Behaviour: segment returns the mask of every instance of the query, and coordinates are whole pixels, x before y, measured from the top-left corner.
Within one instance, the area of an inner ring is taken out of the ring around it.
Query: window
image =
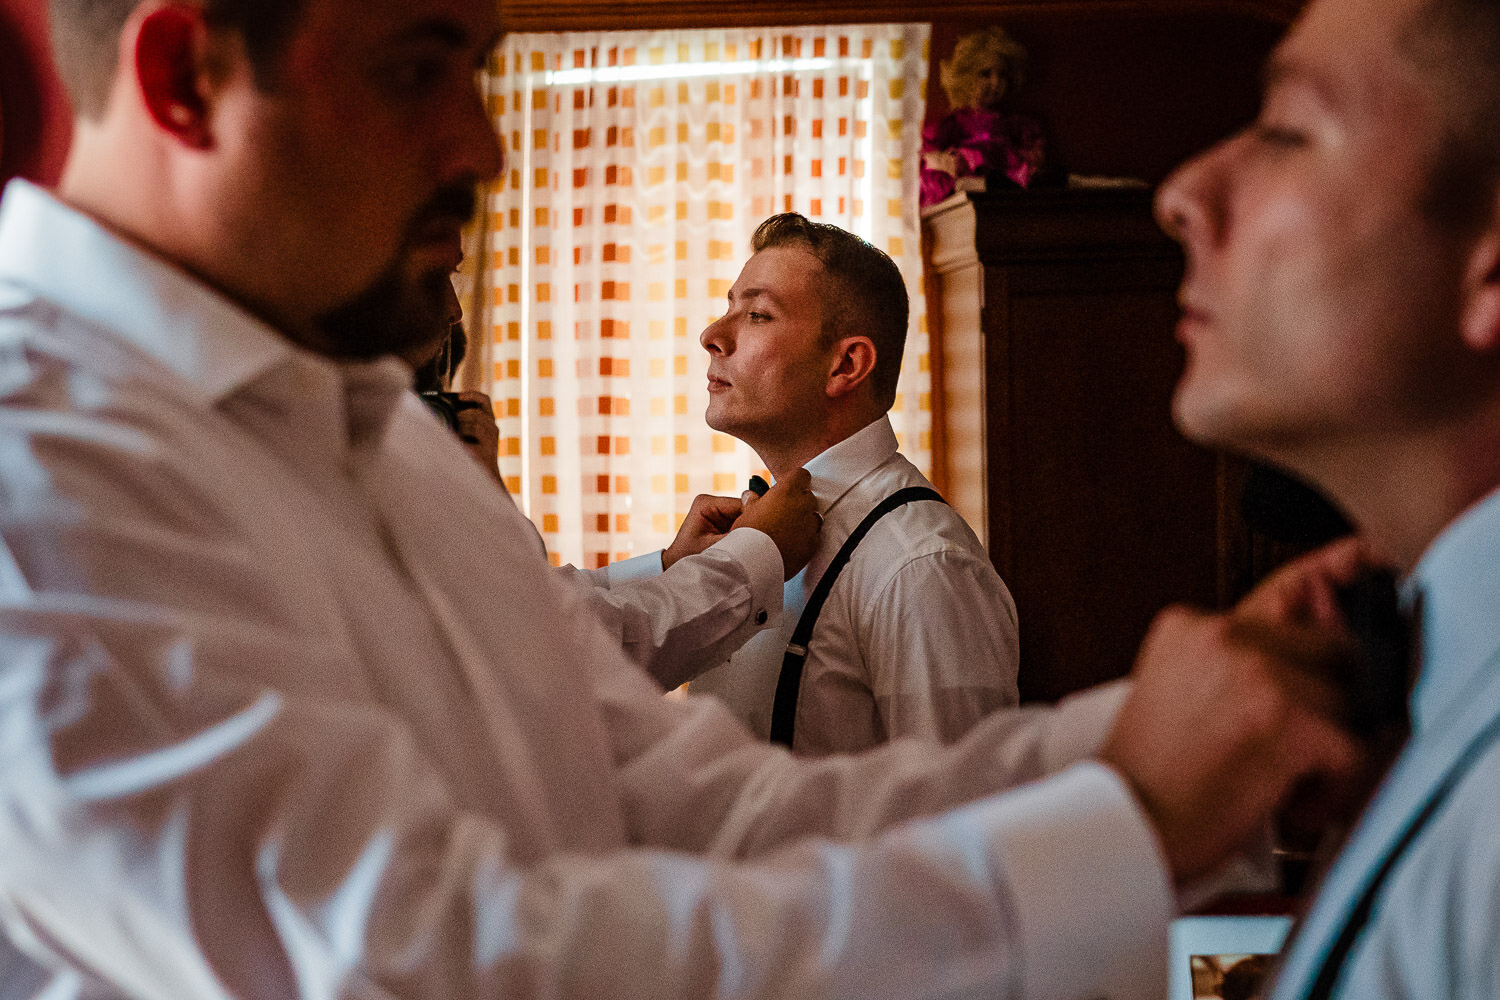
[[[818,28],[512,35],[502,44],[486,81],[490,104],[507,156],[506,175],[488,192],[483,237],[486,254],[469,323],[502,432],[501,468],[512,493],[542,531],[553,558],[591,567],[663,546],[699,492],[738,494],[760,463],[748,448],[704,425],[707,359],[696,337],[724,308],[725,296],[749,252],[749,236],[764,217],[788,209],[850,229],[892,255],[907,277],[913,316],[898,402],[892,414],[906,455],[922,466],[930,455],[930,415],[917,205],[918,167],[928,33],[926,25],[859,25]]]

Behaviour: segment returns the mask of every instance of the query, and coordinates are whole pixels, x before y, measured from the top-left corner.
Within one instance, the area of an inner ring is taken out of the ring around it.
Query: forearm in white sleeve
[[[5,733],[0,839],[0,927],[39,968],[72,968],[100,995],[310,998],[651,997],[881,998],[950,997],[1156,999],[1161,986],[1160,952],[1171,903],[1152,836],[1120,782],[1106,769],[1088,764],[1044,783],[856,842],[805,839],[743,861],[633,848],[523,858],[508,838],[503,820],[462,812],[400,724],[378,707],[287,696],[244,683],[230,667],[238,657],[295,657],[270,636],[246,633],[190,651],[175,643],[172,622],[76,607],[0,612],[0,732]]]
[[[783,562],[771,537],[753,528],[735,529],[704,552],[684,557],[663,573],[658,552],[596,570],[578,571],[566,566],[560,571],[586,585],[578,588],[590,608],[631,659],[650,673],[663,688],[671,689],[722,663],[757,631],[780,623],[783,587]]]

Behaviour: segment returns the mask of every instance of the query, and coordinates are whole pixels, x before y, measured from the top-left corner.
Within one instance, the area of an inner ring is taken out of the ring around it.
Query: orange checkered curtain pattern
[[[698,492],[737,495],[761,463],[746,446],[705,426],[707,359],[696,338],[725,308],[726,294],[749,254],[750,235],[763,218],[788,209],[852,230],[893,256],[905,276],[913,306],[900,393],[892,416],[906,455],[925,469],[931,458],[930,384],[918,221],[919,153],[929,26],[898,24],[776,29],[509,35],[485,76],[490,108],[506,149],[507,173],[490,189],[469,300],[476,380],[494,398],[501,435],[501,472],[518,503],[540,527],[552,559],[592,567],[665,546]]]

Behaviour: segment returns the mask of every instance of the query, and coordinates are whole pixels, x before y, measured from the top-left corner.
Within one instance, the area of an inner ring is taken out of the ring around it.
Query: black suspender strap
[[[770,741],[792,747],[798,698],[808,643],[822,608],[834,583],[856,547],[877,521],[890,511],[916,500],[932,500],[944,502],[939,493],[929,487],[906,487],[885,499],[870,512],[849,536],[831,561],[808,599],[786,649],[774,698],[770,731]]]
[[[1306,995],[1307,1000],[1327,1000],[1331,997],[1341,971],[1355,943],[1370,919],[1374,904],[1386,880],[1408,848],[1445,803],[1453,790],[1476,762],[1500,737],[1500,717],[1496,717],[1474,737],[1446,773],[1421,810],[1410,822],[1388,853],[1370,881],[1321,964],[1318,974]]]

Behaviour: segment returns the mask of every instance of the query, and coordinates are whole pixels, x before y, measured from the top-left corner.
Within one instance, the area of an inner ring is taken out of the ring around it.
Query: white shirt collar
[[[845,493],[868,474],[897,453],[897,438],[887,415],[883,415],[849,437],[832,446],[807,463],[806,467],[811,477],[811,489],[818,502],[820,512],[826,513]]]
[[[1413,726],[1418,732],[1451,712],[1500,648],[1500,489],[1470,508],[1444,530],[1429,547],[1408,580],[1408,587],[1420,588],[1422,599],[1422,668],[1412,699]]]
[[[216,407],[283,366],[291,369],[301,385],[334,382],[344,388],[350,441],[377,440],[391,411],[410,380],[408,368],[395,359],[383,358],[373,362],[333,362],[293,344],[273,328],[190,275],[28,182],[16,179],[6,186],[0,205],[0,286],[17,286],[47,301],[61,303],[73,317],[107,330],[182,378],[185,391]]]

